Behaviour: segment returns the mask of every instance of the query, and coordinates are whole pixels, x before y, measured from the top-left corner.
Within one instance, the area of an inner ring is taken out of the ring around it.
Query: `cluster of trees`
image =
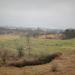
[[[68,39],[75,38],[75,29],[67,29],[63,32],[64,36],[64,39]]]

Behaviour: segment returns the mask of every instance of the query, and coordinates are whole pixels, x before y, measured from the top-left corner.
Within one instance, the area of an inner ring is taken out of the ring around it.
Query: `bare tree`
[[[31,52],[30,40],[30,36],[27,32],[26,36],[26,40],[27,48],[29,56],[30,56]]]
[[[17,48],[18,52],[18,56],[19,58],[24,56],[24,50],[22,46],[21,46]]]

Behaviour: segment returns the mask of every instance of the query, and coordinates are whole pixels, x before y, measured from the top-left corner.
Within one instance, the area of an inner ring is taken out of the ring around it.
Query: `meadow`
[[[31,53],[34,54],[39,54],[43,53],[41,54],[45,53],[46,55],[46,53],[59,52],[57,51],[62,52],[67,52],[68,54],[68,50],[73,51],[71,50],[75,49],[75,39],[62,40],[58,40],[54,39],[56,40],[52,39],[54,40],[50,39],[46,39],[32,38],[31,36],[30,41]],[[26,49],[27,46],[26,37],[22,37],[13,35],[3,35],[5,36],[0,36],[0,48],[5,48],[9,50],[13,50],[13,51],[17,49],[17,48],[21,46],[22,47],[24,48],[24,51],[28,51]]]
[[[58,59],[51,62],[51,63],[41,65],[37,66],[39,65],[33,66],[26,66],[22,68],[10,67],[4,67],[6,66],[0,67],[0,75],[14,75],[12,74],[17,75],[51,75],[49,74],[54,75],[75,75],[74,71],[75,67],[74,63],[75,61],[74,62],[75,52],[75,39],[62,40],[50,39],[45,39],[35,38],[31,37],[30,40],[30,54],[35,57],[45,56],[46,55],[56,52],[61,52],[63,54],[61,58]],[[16,50],[20,47],[22,47],[24,52],[24,57],[28,59],[28,58],[32,58],[31,57],[27,57],[28,55],[27,45],[26,38],[25,36],[13,35],[1,35],[0,38],[0,51],[6,50],[8,51],[8,55],[15,55],[15,56],[17,55],[17,51],[19,50]],[[53,66],[52,68],[53,65],[56,69],[56,65],[59,71],[60,68],[61,72],[58,72],[57,69],[54,73],[52,70]],[[66,65],[67,67],[64,66]]]

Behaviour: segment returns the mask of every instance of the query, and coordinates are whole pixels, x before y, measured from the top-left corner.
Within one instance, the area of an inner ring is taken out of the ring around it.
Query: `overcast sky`
[[[64,28],[62,29],[67,28],[75,28],[75,0],[0,0],[0,26],[20,26],[24,27],[22,26],[27,27],[39,27],[54,28],[62,28],[60,29]]]

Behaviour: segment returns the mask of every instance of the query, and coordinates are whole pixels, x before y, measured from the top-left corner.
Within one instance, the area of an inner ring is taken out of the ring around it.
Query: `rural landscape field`
[[[75,0],[0,0],[0,75],[75,75]]]
[[[55,39],[49,38],[51,39],[47,38],[47,37],[51,35],[51,36],[54,35],[54,36],[57,34],[50,34],[46,35],[46,39],[41,37],[43,36],[39,35],[41,38],[37,37],[29,37],[23,34],[19,35],[20,34],[3,34],[1,35],[0,36],[0,75],[75,75],[75,59],[74,61],[75,57],[75,38],[69,39]],[[45,60],[42,60],[43,61],[42,65],[40,62],[38,65],[38,61],[41,61],[41,58],[42,59],[49,55],[54,55],[52,54],[57,54],[59,55],[54,58],[50,58],[53,59],[48,62],[44,63]],[[28,63],[31,63],[32,60],[32,64],[27,64],[23,63],[22,64],[23,60],[28,61]],[[37,59],[38,59],[40,60],[37,61]],[[21,65],[24,64],[26,65]]]

